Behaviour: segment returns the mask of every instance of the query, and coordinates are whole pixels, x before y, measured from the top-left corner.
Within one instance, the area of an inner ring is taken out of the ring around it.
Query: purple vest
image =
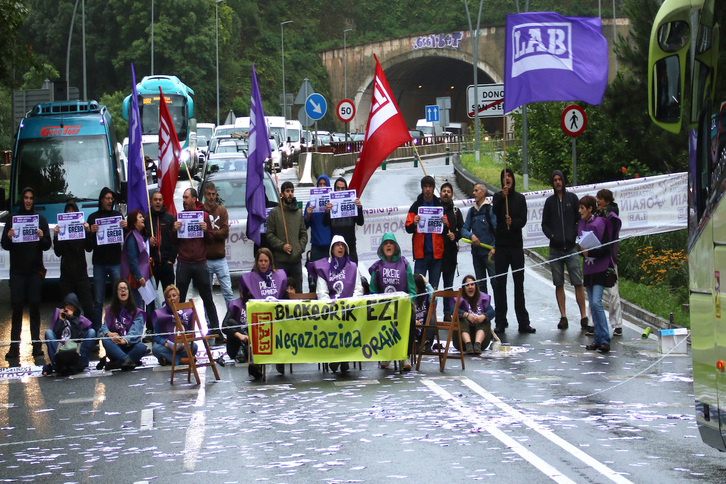
[[[176,322],[169,306],[165,306],[160,309],[154,311],[152,315],[152,322],[154,326],[154,332],[161,334],[170,334],[175,332],[176,326]],[[186,310],[178,310],[180,319],[184,328],[189,331],[194,330],[193,317],[193,312],[191,308]]]
[[[229,302],[227,305],[230,316],[232,318],[239,324],[246,322],[246,310],[240,297]]]
[[[399,291],[408,293],[408,284],[406,268],[408,264],[405,258],[401,256],[396,262],[389,262],[385,260],[378,260],[371,266],[370,271],[372,274],[375,270],[375,278],[374,280],[375,286],[379,293],[390,293]]]
[[[357,273],[357,265],[351,261],[331,280],[329,273],[330,269],[330,259],[321,259],[311,264],[318,278],[324,279],[327,283],[330,298],[332,299],[352,297],[354,293],[355,289]]]
[[[578,225],[578,235],[582,236],[583,232],[590,231],[594,233],[598,240],[603,241],[607,223],[603,217],[594,216],[590,221],[579,220]],[[610,266],[611,259],[610,254],[606,256],[597,258],[585,257],[583,261],[583,273],[588,275],[603,272]]]
[[[148,281],[150,278],[149,257],[150,257],[142,236],[137,230],[133,230],[125,237],[124,248],[129,238],[132,235],[135,239],[139,249],[138,264],[142,277]],[[126,279],[130,271],[127,251],[123,249],[121,256],[121,277]]]
[[[485,293],[480,292],[480,296],[477,302],[473,308],[468,300],[462,296],[459,308],[459,310],[464,312],[473,313],[477,315],[482,315],[489,308],[491,300],[491,296]],[[469,326],[474,327],[473,323],[469,322]]]
[[[265,299],[270,296],[281,299],[286,290],[287,284],[287,278],[286,273],[279,269],[271,273],[271,284],[268,284],[267,280],[256,271],[253,271],[243,274],[239,282],[239,286],[240,294],[244,297],[247,292],[251,299]]]
[[[139,313],[143,313],[143,317],[145,320],[145,312],[138,308],[130,315],[123,307],[121,310],[118,318],[113,314],[110,307],[105,309],[105,322],[106,326],[110,332],[114,332],[121,336],[125,336],[132,326],[135,318]]]

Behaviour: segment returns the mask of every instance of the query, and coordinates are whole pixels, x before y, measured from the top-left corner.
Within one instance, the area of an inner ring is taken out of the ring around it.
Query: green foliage
[[[31,89],[41,89],[46,79],[52,82],[58,80],[60,76],[56,68],[52,64],[46,63],[42,63],[44,64],[31,67],[23,76],[23,83],[20,88],[24,90]]]
[[[501,184],[500,176],[503,164],[498,156],[494,157],[495,150],[492,148],[487,148],[487,145],[495,143],[494,141],[482,144],[483,147],[480,154],[480,162],[476,163],[474,154],[462,155],[461,160],[463,166],[472,174],[498,188]],[[551,185],[542,182],[536,179],[529,177],[529,191],[533,191],[550,189]],[[515,184],[518,191],[523,192],[523,179],[520,173],[515,172]]]
[[[124,138],[128,137],[128,121],[124,120],[122,116],[122,109],[123,101],[126,96],[126,94],[120,91],[117,91],[110,95],[104,94],[99,100],[99,104],[106,106],[111,114],[117,139],[121,142]]]

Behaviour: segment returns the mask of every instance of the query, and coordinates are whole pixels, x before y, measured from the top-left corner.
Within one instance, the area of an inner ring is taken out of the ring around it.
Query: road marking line
[[[64,399],[59,401],[59,404],[66,404],[89,403],[101,403],[105,400],[105,396],[102,395],[98,396],[82,398],[78,398]]]
[[[423,384],[425,385],[440,397],[469,418],[473,420],[490,434],[497,439],[551,479],[558,483],[567,484],[575,484],[575,482],[563,474],[553,466],[549,464],[515,440],[497,428],[494,424],[475,412],[457,398],[452,395],[436,383],[427,379],[422,379]]]
[[[368,385],[375,385],[380,384],[379,380],[373,379],[360,379],[362,380],[339,381],[335,381],[334,384],[336,386],[347,386]]]
[[[560,437],[537,422],[505,403],[503,401],[469,379],[466,378],[461,380],[469,388],[511,416],[532,429],[582,462],[596,470],[609,479],[617,483],[626,484],[633,482],[616,472],[581,450],[574,445]]]
[[[154,426],[154,416],[153,409],[143,409],[141,412],[141,416],[140,431],[153,430]]]

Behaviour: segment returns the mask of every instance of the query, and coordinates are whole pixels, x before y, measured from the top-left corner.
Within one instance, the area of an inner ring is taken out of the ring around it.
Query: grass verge
[[[500,176],[503,164],[496,160],[489,154],[485,153],[481,153],[480,162],[476,163],[474,154],[467,154],[461,156],[462,165],[472,174],[496,187],[501,187]],[[534,191],[551,189],[552,186],[530,177],[528,191]],[[523,177],[515,172],[515,180],[516,186],[520,192],[523,190]]]

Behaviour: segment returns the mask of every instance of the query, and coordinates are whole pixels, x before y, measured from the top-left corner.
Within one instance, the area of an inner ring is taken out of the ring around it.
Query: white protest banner
[[[120,225],[122,218],[121,216],[115,216],[111,217],[99,218],[95,222],[98,226],[98,230],[96,234],[97,245],[106,245],[119,243],[123,243],[123,231]]]
[[[39,228],[39,215],[35,214],[36,215],[20,215],[12,217],[12,224],[15,234],[12,238],[13,243],[37,242],[39,239],[37,232]]]
[[[177,214],[177,220],[182,223],[181,227],[177,230],[178,238],[184,239],[201,238],[204,236],[204,232],[199,225],[204,221],[204,211],[184,211]]]
[[[59,230],[58,237],[58,241],[79,240],[85,238],[84,215],[82,212],[70,212],[68,213],[62,213],[58,214],[58,224]]]
[[[442,218],[445,210],[441,206],[433,207],[423,206],[418,208],[418,214],[420,218],[418,225],[418,232],[421,233],[441,234],[443,231],[443,223]]]
[[[357,207],[355,204],[356,194],[356,190],[341,190],[343,191],[331,192],[330,195],[330,201],[333,205],[331,209],[331,218],[336,218],[353,217],[357,216]]]
[[[310,203],[313,209],[313,213],[322,213],[326,211],[326,207],[330,199],[330,194],[332,191],[332,187],[321,187],[317,188],[310,188]]]

